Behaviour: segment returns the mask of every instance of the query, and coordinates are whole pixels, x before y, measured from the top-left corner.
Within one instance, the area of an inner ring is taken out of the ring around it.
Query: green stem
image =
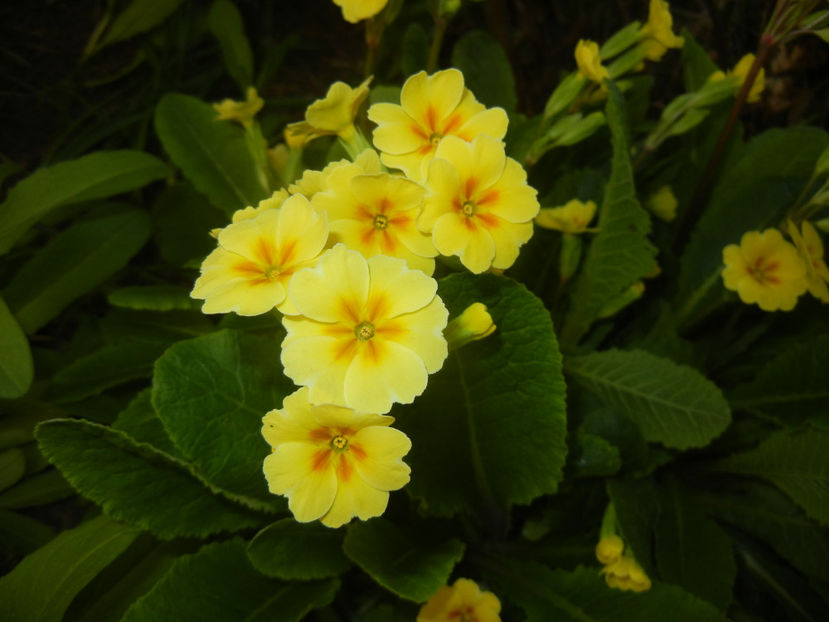
[[[429,52],[426,69],[429,74],[433,73],[437,68],[439,56],[446,29],[448,25],[448,19],[441,15],[435,13],[434,22],[435,26],[432,40]]]

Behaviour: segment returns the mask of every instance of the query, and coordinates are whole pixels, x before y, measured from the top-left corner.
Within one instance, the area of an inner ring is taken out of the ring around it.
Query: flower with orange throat
[[[288,124],[285,128],[284,132],[286,143],[293,148],[303,146],[315,138],[326,135],[336,135],[347,141],[353,138],[355,131],[354,121],[361,106],[369,94],[369,84],[372,78],[370,77],[353,89],[348,84],[338,81],[332,84],[324,98],[314,101],[307,109],[305,115],[305,121]]]
[[[517,258],[520,246],[532,237],[533,229],[532,221],[539,211],[536,191],[526,183],[526,173],[519,163],[506,156],[499,141],[488,136],[478,136],[471,144],[453,136],[448,136],[441,142],[429,167],[426,184],[427,192],[417,225],[422,231],[431,233],[435,247],[443,256],[457,255],[464,266],[474,273],[482,273],[490,268],[505,269],[511,266]]]
[[[355,157],[353,161],[343,159],[331,162],[320,171],[308,169],[304,171],[303,175],[288,187],[289,192],[303,195],[310,200],[318,193],[328,190],[328,177],[336,170],[343,168],[349,169],[351,175],[380,173],[383,169],[377,152],[372,149],[365,149]]]
[[[578,68],[579,75],[583,77],[591,80],[603,86],[603,80],[610,77],[609,72],[601,63],[598,44],[595,41],[579,39],[574,53]]]
[[[329,244],[340,242],[368,257],[384,255],[405,259],[409,267],[420,270],[430,276],[434,271],[434,258],[437,254],[430,236],[421,232],[416,225],[416,219],[419,214],[421,200],[425,192],[422,186],[405,178],[384,173],[372,175],[355,175],[354,167],[341,167],[330,174],[327,184],[328,190],[315,195],[311,203],[315,209],[326,212],[331,232]]]
[[[793,309],[799,296],[807,290],[806,265],[793,245],[785,241],[777,229],[768,229],[762,232],[750,231],[742,236],[740,245],[733,244],[724,248],[722,253],[725,266],[722,272],[725,287],[737,293],[742,301],[747,304],[757,303],[760,308],[766,311],[784,310],[788,311]]]
[[[824,248],[822,240],[813,225],[809,222],[804,220],[801,225],[801,231],[789,220],[788,225],[788,232],[806,266],[807,287],[810,294],[825,303],[829,302],[829,288],[826,283],[829,279],[829,269],[824,259]]]
[[[380,515],[386,510],[390,491],[401,489],[409,480],[410,468],[401,460],[411,448],[411,442],[404,433],[388,426],[394,421],[393,417],[358,413],[350,409],[328,405],[313,406],[308,402],[308,389],[302,388],[284,399],[283,408],[269,411],[263,419],[262,435],[272,448],[272,453],[265,458],[263,469],[271,493],[288,496],[288,505],[297,522],[308,522],[319,519],[325,526],[338,527],[348,522],[355,516],[363,520]]]
[[[287,284],[297,270],[313,264],[322,251],[328,238],[328,227],[325,216],[315,212],[305,197],[295,194],[287,199],[277,208],[264,209],[253,217],[236,221],[218,232],[218,247],[202,262],[200,274],[191,293],[191,297],[205,301],[202,307],[203,313],[227,313],[232,311],[240,315],[250,316],[262,314],[276,307],[287,314],[293,310],[287,297]]]
[[[444,136],[455,136],[469,142],[479,135],[485,135],[501,140],[506,133],[508,122],[506,112],[500,108],[486,109],[464,85],[463,73],[456,69],[448,69],[429,75],[422,71],[408,78],[401,89],[401,105],[386,103],[376,103],[368,109],[368,118],[379,125],[373,132],[374,145],[382,152],[382,161],[388,167],[400,169],[412,180],[421,181],[425,176],[428,163],[434,155],[438,145]]]
[[[299,314],[295,317],[283,317],[287,335],[282,344],[281,358],[285,375],[299,385],[308,387],[309,401],[314,404],[333,404],[364,412],[386,414],[394,403],[410,403],[425,390],[429,374],[441,368],[448,354],[447,343],[442,331],[447,326],[448,312],[437,293],[437,282],[420,271],[407,268],[404,260],[381,255],[367,259],[357,252],[338,244],[321,257],[316,267],[298,271],[291,280],[288,296]]]
[[[476,583],[470,579],[458,578],[452,586],[441,587],[421,608],[417,617],[417,622],[500,622],[500,615],[501,605],[499,600],[493,593],[482,591]]]

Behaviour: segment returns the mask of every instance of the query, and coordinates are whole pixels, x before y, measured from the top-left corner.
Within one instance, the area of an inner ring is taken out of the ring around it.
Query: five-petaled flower
[[[469,142],[479,135],[488,135],[500,141],[506,133],[508,121],[506,113],[502,108],[485,108],[464,85],[463,74],[456,69],[447,69],[429,76],[422,71],[408,78],[401,89],[401,105],[386,103],[376,103],[368,109],[368,118],[379,125],[373,132],[374,145],[382,152],[382,161],[387,166],[400,169],[412,180],[421,181],[426,173],[426,167],[433,156],[439,143],[445,136],[455,136]]]
[[[542,208],[535,219],[536,224],[544,228],[561,231],[565,233],[575,234],[585,232],[595,215],[597,207],[594,201],[581,202],[577,199],[572,199],[563,206],[552,208]]]
[[[500,622],[500,613],[501,605],[499,600],[492,592],[484,592],[474,581],[464,578],[458,578],[452,586],[441,587],[421,608],[417,617],[417,622]]]
[[[338,244],[321,257],[316,267],[299,271],[292,278],[288,294],[299,315],[282,319],[288,334],[282,344],[281,358],[286,375],[299,385],[309,387],[309,400],[315,404],[331,404],[345,406],[361,412],[387,413],[394,403],[410,403],[425,390],[429,374],[439,370],[447,356],[447,343],[442,333],[447,324],[448,312],[437,293],[437,282],[418,270],[408,269],[404,260],[381,255],[366,259],[358,252]]]
[[[411,448],[411,442],[404,433],[388,426],[395,420],[388,416],[358,413],[350,409],[328,405],[312,406],[308,400],[308,389],[302,388],[284,399],[282,410],[269,411],[263,419],[262,434],[274,451],[265,459],[263,470],[271,492],[288,497],[289,508],[298,522],[307,522],[319,519],[326,526],[339,527],[356,516],[363,520],[382,514],[387,506],[390,491],[401,489],[409,480],[410,468],[401,460]]]
[[[355,134],[354,120],[360,107],[368,96],[371,77],[353,89],[346,83],[339,81],[332,84],[324,98],[314,101],[307,109],[305,115],[305,121],[288,124],[285,128],[284,132],[286,143],[291,147],[300,147],[317,137],[327,135],[336,135],[348,142]]]

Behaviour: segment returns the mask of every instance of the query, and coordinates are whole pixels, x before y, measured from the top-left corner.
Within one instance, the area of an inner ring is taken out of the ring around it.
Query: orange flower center
[[[456,609],[452,611],[448,614],[449,619],[456,620],[459,622],[478,622],[478,619],[474,612],[474,608],[472,606],[468,606],[463,609]]]
[[[760,257],[754,262],[753,266],[748,266],[748,271],[751,277],[760,284],[776,284],[780,282],[779,278],[773,274],[779,268],[779,263],[775,261],[769,262],[768,263],[764,257]]]

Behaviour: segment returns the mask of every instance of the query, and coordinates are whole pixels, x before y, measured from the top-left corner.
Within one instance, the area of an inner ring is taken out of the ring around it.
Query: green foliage
[[[27,392],[32,381],[34,372],[31,353],[28,341],[17,321],[11,313],[4,300],[0,296],[0,397],[5,399],[20,397]]]
[[[196,310],[201,307],[201,303],[190,298],[187,290],[172,285],[157,285],[153,286],[132,286],[119,288],[111,292],[108,296],[108,301],[114,306],[139,310],[161,311],[180,310]]]
[[[452,56],[452,65],[463,72],[466,86],[476,95],[477,99],[489,107],[500,106],[510,113],[515,111],[517,100],[515,90],[515,82],[507,56],[497,40],[484,31],[473,31],[464,35],[455,45]]]
[[[96,51],[115,43],[126,40],[150,30],[162,23],[171,14],[178,8],[182,0],[133,0],[117,16],[107,28],[95,47]]]
[[[253,54],[248,40],[245,34],[243,22],[238,10],[229,0],[215,0],[212,4],[208,13],[207,21],[211,32],[219,42],[227,71],[236,82],[243,94],[249,86],[253,85]]]
[[[0,491],[4,490],[14,484],[22,478],[25,473],[25,458],[23,453],[19,449],[13,448],[0,452]]]
[[[655,576],[653,561],[653,537],[659,518],[659,506],[657,489],[651,479],[610,479],[606,485],[608,497],[613,504],[619,526],[619,534],[632,551],[638,563],[651,578]]]
[[[171,456],[182,459],[183,457],[179,449],[173,444],[156,413],[151,402],[151,389],[146,389],[137,394],[124,411],[121,411],[113,424],[113,428],[124,432],[133,439],[142,443],[146,443]]]

